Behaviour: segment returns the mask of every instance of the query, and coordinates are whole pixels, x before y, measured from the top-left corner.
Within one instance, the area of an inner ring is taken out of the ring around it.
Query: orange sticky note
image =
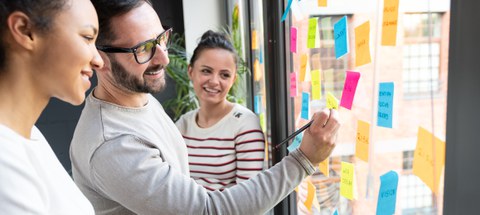
[[[384,46],[395,46],[396,44],[397,30],[398,16],[398,12],[399,0],[384,0],[383,20],[382,25],[382,39],[381,44]]]
[[[257,32],[256,30],[252,30],[252,40],[251,45],[252,43],[252,48],[253,50],[257,50],[258,48],[257,36]]]
[[[318,1],[318,6],[321,7],[326,7],[327,5],[327,0],[318,0],[317,3]]]
[[[330,158],[326,158],[325,160],[319,163],[319,168],[320,172],[326,176],[327,177],[329,177],[329,162]]]
[[[312,100],[320,100],[321,98],[321,78],[320,71],[318,70],[312,70],[311,73],[312,95]]]
[[[307,193],[307,197],[304,203],[304,204],[309,211],[311,211],[312,206],[316,191],[316,189],[312,182],[309,179],[307,182],[307,188],[308,192]]]
[[[259,81],[261,80],[263,76],[262,72],[260,68],[260,63],[258,59],[255,59],[253,67],[254,79],[255,81]]]
[[[368,162],[369,142],[369,136],[370,124],[367,122],[360,120],[358,120],[357,127],[356,147],[355,148],[355,156],[361,159],[366,162]]]
[[[370,35],[370,22],[368,21],[355,28],[355,60],[355,66],[360,66],[371,62],[370,47],[370,41],[369,43]]]
[[[300,75],[299,79],[302,83],[305,79],[306,69],[308,60],[308,56],[307,54],[303,54],[301,55],[300,64]]]
[[[445,162],[445,142],[439,139],[425,129],[419,126],[417,144],[414,152],[413,169],[413,173],[419,177],[434,193],[438,193],[438,185],[440,178]]]
[[[334,95],[329,92],[328,91],[326,101],[327,105],[326,103],[327,108],[332,109],[337,109],[337,111],[339,106],[339,102],[338,100]]]
[[[341,162],[341,173],[340,190],[340,194],[346,198],[350,200],[354,200],[354,168],[353,164],[346,162]]]

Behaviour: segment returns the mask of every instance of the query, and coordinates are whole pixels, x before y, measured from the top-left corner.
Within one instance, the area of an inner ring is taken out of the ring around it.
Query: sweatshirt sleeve
[[[208,191],[180,172],[172,168],[162,157],[162,152],[157,148],[152,147],[137,137],[125,135],[120,138],[106,142],[94,153],[91,159],[91,179],[100,193],[138,214],[263,214],[289,194],[305,177],[314,173],[315,168],[298,149],[271,168],[242,183],[222,191]]]

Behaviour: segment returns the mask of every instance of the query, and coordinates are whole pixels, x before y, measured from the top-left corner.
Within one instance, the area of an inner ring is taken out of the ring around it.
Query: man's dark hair
[[[5,40],[3,39],[7,30],[7,18],[12,12],[19,11],[24,13],[33,21],[33,27],[42,32],[46,32],[51,29],[53,19],[57,13],[66,8],[67,0],[0,0],[0,68],[4,68],[6,61],[6,52],[7,44],[4,43]]]
[[[95,8],[97,12],[99,21],[99,32],[96,44],[101,45],[108,45],[112,40],[116,39],[116,35],[113,32],[113,28],[111,25],[111,19],[117,16],[122,15],[140,6],[144,3],[152,4],[150,0],[91,0],[91,1]]]
[[[238,59],[238,55],[232,43],[227,34],[215,32],[211,30],[207,30],[202,36],[199,43],[198,44],[194,51],[193,55],[190,60],[190,65],[194,65],[195,62],[198,58],[201,53],[202,52],[207,49],[213,49],[217,48],[226,50],[232,53],[234,57],[235,63],[237,66]]]

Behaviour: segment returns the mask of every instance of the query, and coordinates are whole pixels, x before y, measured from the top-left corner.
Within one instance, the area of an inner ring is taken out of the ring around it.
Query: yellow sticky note
[[[327,0],[318,0],[317,3],[318,1],[318,6],[321,7],[326,7],[327,5]]]
[[[300,75],[299,79],[302,83],[305,79],[306,69],[308,60],[308,56],[307,54],[303,54],[301,55],[300,64]]]
[[[309,19],[308,37],[307,40],[307,48],[317,48],[318,42],[317,43],[319,37],[317,35],[318,27],[318,17],[314,17]]]
[[[337,98],[332,94],[329,92],[328,91],[326,100],[327,104],[326,103],[327,108],[332,109],[337,109],[338,111],[339,102]]]
[[[319,168],[320,172],[326,176],[327,177],[329,177],[329,159],[331,158],[326,158],[325,160],[319,163]]]
[[[255,59],[253,67],[254,76],[254,80],[256,81],[260,81],[262,79],[263,75],[263,74],[260,68],[260,64],[258,59]]]
[[[369,142],[369,136],[370,124],[367,122],[360,120],[358,120],[357,127],[356,147],[355,148],[355,156],[361,159],[366,162],[368,162]]]
[[[251,37],[252,35],[251,41],[252,39],[251,45],[252,43],[252,50],[257,50],[258,48],[257,36],[257,32],[256,30],[252,30],[252,34]]]
[[[355,60],[355,66],[360,66],[371,62],[370,47],[370,22],[368,21],[355,28]]]
[[[307,188],[308,192],[307,193],[307,197],[304,203],[304,204],[309,211],[311,211],[312,205],[314,200],[316,189],[312,182],[309,179],[307,182]]]
[[[354,168],[353,164],[346,162],[342,162],[341,165],[341,173],[340,190],[340,194],[346,198],[350,200],[354,200]]]
[[[312,93],[312,100],[320,100],[321,98],[321,78],[320,71],[318,70],[313,70],[312,72],[311,70],[311,75]]]
[[[266,124],[265,113],[263,112],[259,114],[259,119],[261,127],[263,132],[264,132],[268,131],[266,129]]]
[[[440,178],[445,162],[445,142],[439,139],[425,129],[419,126],[417,143],[414,154],[413,167],[413,173],[419,177],[434,193],[438,193],[438,185]]]
[[[399,0],[384,0],[383,20],[382,25],[382,39],[381,44],[385,46],[395,46],[396,44],[398,16],[398,12]]]

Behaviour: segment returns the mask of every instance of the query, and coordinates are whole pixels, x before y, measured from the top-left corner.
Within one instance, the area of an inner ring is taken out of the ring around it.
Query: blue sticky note
[[[301,114],[301,118],[304,119],[308,120],[309,118],[309,102],[310,94],[305,92],[302,92],[302,101]]]
[[[261,108],[261,96],[257,95],[255,95],[254,98],[254,110],[256,114],[260,114],[261,110],[260,112]]]
[[[383,127],[392,128],[393,108],[394,85],[394,83],[392,82],[385,82],[379,84],[379,91],[378,106],[377,125]]]
[[[335,210],[332,215],[338,215],[338,209],[335,209]]]
[[[345,15],[344,17],[334,24],[335,51],[335,55],[337,59],[343,56],[349,52],[348,37],[347,18]]]
[[[286,18],[287,15],[290,10],[290,8],[292,4],[293,0],[289,0],[288,4],[285,10],[283,16],[282,14],[281,22],[283,22]]]
[[[395,171],[391,171],[381,176],[380,177],[381,182],[380,186],[379,195],[377,203],[377,209],[376,214],[379,215],[391,215],[395,213],[396,199],[397,193],[398,179],[398,175]]]
[[[291,152],[300,146],[301,143],[303,138],[303,132],[299,134],[294,138],[294,139],[288,148],[287,148],[289,152]]]
[[[259,63],[262,64],[263,64],[263,48],[260,47],[259,52]]]

